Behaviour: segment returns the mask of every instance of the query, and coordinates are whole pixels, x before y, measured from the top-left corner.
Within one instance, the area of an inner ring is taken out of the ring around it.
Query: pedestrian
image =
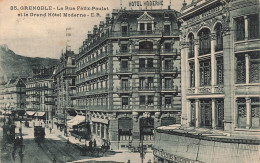
[[[70,144],[69,139],[68,137],[66,146]]]
[[[92,143],[93,143],[91,139],[89,142],[89,148],[92,148]]]
[[[51,126],[49,130],[50,130],[50,134],[52,130]]]
[[[20,146],[23,146],[23,137],[21,135],[20,140]]]
[[[96,147],[96,140],[94,138],[93,144],[94,142],[94,147]]]

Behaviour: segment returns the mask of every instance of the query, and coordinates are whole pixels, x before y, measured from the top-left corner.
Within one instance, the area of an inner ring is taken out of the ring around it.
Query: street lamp
[[[141,163],[143,163],[143,159],[144,160],[147,148],[144,148],[143,142],[144,136],[142,133],[141,137],[141,141],[138,148],[139,154],[140,152]]]

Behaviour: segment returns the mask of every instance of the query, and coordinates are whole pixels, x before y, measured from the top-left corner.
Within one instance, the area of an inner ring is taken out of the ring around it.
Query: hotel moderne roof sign
[[[124,1],[124,5],[127,9],[138,10],[143,10],[147,9],[150,10],[154,9],[158,9],[167,8],[165,7],[170,4],[166,3],[170,0],[136,0],[138,1],[133,0],[129,0],[125,3]]]

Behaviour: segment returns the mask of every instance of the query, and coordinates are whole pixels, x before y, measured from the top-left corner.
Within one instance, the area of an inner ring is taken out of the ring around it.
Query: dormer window
[[[141,15],[138,19],[137,17],[138,23],[138,31],[153,31],[154,29],[154,18],[151,16],[146,12],[145,11],[143,15]]]

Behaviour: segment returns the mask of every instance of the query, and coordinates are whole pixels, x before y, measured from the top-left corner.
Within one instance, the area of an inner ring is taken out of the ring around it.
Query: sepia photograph
[[[260,163],[260,0],[0,0],[0,163]]]

